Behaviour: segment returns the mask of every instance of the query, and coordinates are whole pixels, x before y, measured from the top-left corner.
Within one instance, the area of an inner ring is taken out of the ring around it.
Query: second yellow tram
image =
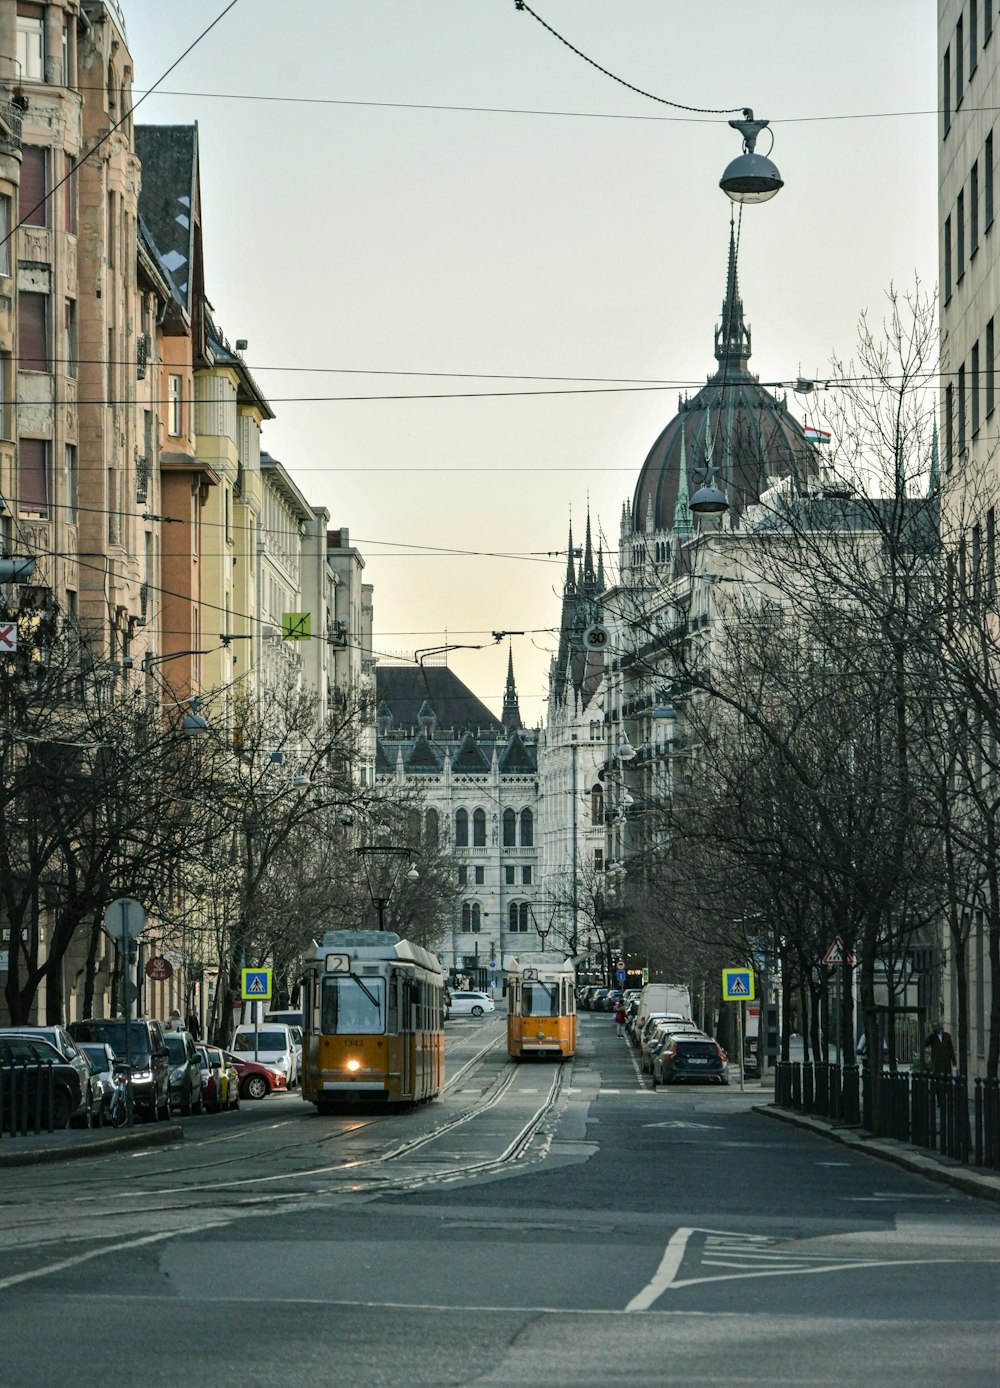
[[[510,1056],[518,1060],[534,1055],[563,1059],[575,1055],[577,1032],[574,967],[568,960],[539,957],[509,962],[507,969],[508,1009],[507,1030],[507,1048]]]

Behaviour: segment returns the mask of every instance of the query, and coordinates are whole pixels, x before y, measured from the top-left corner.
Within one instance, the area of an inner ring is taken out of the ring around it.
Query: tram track
[[[391,1177],[384,1181],[378,1181],[369,1189],[363,1191],[368,1194],[386,1195],[443,1184],[450,1184],[479,1175],[496,1174],[505,1170],[513,1163],[523,1159],[546,1120],[555,1108],[565,1084],[566,1068],[561,1064],[553,1077],[546,1097],[503,1151],[496,1157],[468,1164],[459,1171],[450,1170],[438,1173],[425,1173],[412,1177]],[[509,1083],[515,1078],[512,1074]]]
[[[311,1113],[267,1125],[270,1131],[287,1123],[310,1122],[309,1135],[293,1141],[268,1146],[245,1129],[204,1139],[191,1149],[191,1161],[149,1171],[136,1168],[130,1172],[130,1188],[155,1198],[165,1179],[205,1174],[209,1179],[173,1188],[172,1194],[201,1194],[216,1201],[221,1190],[230,1191],[229,1198],[241,1207],[258,1202],[256,1196],[238,1197],[234,1191],[256,1185],[281,1183],[322,1174],[351,1173],[360,1165],[376,1165],[385,1160],[397,1160],[496,1106],[517,1074],[505,1069],[481,1100],[427,1131],[388,1150],[358,1160],[223,1181],[214,1179],[222,1168],[283,1156],[353,1139],[364,1129],[381,1129],[400,1115],[381,1113],[362,1118],[351,1117],[349,1125],[319,1137],[313,1124],[329,1121]],[[121,1221],[134,1217],[135,1209],[122,1207],[119,1201],[93,1204],[94,1195],[106,1196],[108,1182],[103,1172],[107,1160],[120,1160],[120,1153],[101,1159],[102,1174],[81,1180],[79,1165],[64,1179],[47,1182],[43,1210],[4,1221],[5,1234],[42,1229],[51,1224],[50,1206],[72,1192],[73,1208],[60,1208],[61,1227],[81,1226],[99,1218]],[[472,1073],[503,1042],[502,1034],[492,1038],[467,1059],[441,1089],[444,1095]],[[201,1202],[150,1203],[147,1198],[143,1203],[144,1215],[202,1208]],[[207,1147],[224,1142],[240,1143],[240,1149],[216,1160],[206,1160],[198,1155]],[[143,1148],[134,1160],[148,1160],[152,1152]],[[2,1202],[9,1216],[15,1202]]]

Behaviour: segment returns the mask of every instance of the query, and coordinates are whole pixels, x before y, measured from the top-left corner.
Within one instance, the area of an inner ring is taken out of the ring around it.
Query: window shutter
[[[33,291],[22,291],[18,297],[19,370],[47,372],[50,368],[47,333],[47,296]]]
[[[42,147],[25,144],[22,149],[22,161],[20,178],[19,209],[21,222],[28,225],[47,226],[46,179],[46,150]]]
[[[18,449],[20,511],[48,515],[47,461],[48,445],[45,440],[31,439],[19,439]]]

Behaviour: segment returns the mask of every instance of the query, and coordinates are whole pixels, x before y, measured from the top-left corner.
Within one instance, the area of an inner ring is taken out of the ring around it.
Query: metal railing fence
[[[967,1077],[936,1075],[920,1071],[882,1071],[880,1078],[881,1135],[978,1167],[1000,1170],[1000,1079],[976,1078],[971,1093]],[[868,1067],[819,1062],[782,1062],[777,1063],[775,1079],[775,1105],[821,1117],[872,1131],[872,1095]]]
[[[53,1063],[49,1061],[14,1061],[0,1065],[0,1138],[7,1134],[13,1137],[46,1131],[53,1132],[55,1125],[55,1089]]]

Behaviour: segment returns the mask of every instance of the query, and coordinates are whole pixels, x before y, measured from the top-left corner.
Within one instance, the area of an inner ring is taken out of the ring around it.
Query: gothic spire
[[[576,581],[574,565],[574,553],[572,529],[572,524],[570,521],[568,539],[567,554],[566,591],[571,592],[575,590]]]
[[[678,478],[677,497],[673,520],[674,536],[681,540],[690,538],[694,533],[694,526],[689,504],[690,493],[686,457],[686,447],[683,421],[680,433],[680,454],[678,468]]]
[[[512,663],[512,647],[509,645],[508,658],[508,667],[504,700],[501,721],[504,728],[509,735],[522,727]]]
[[[745,324],[738,283],[735,232],[731,223],[726,291],[722,309],[721,325],[715,331],[715,355],[722,372],[731,378],[736,374],[746,372],[746,364],[751,352],[750,346],[751,338],[749,327]]]

